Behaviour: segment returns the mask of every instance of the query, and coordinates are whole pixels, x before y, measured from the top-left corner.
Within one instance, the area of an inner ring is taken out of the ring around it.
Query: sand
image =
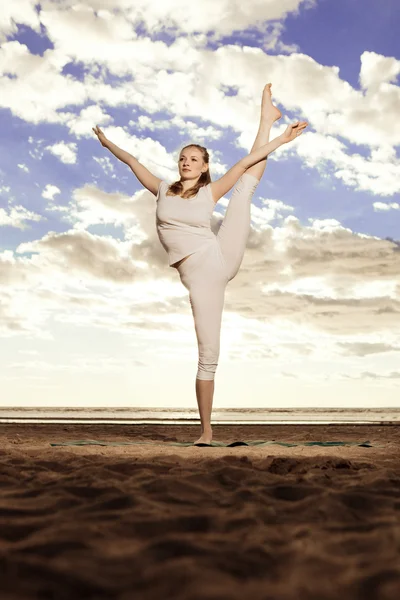
[[[307,441],[369,441],[382,447],[226,447],[210,448],[167,446],[170,441],[194,441],[199,435],[199,426],[27,424],[0,424],[0,599],[90,599],[259,600],[398,600],[400,596],[400,426],[282,425],[214,426],[214,440],[226,442],[264,439],[300,443]],[[50,442],[95,438],[112,441],[155,441],[155,446],[50,446]]]

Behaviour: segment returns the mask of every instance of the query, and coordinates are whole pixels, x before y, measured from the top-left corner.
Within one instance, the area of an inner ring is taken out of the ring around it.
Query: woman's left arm
[[[300,135],[308,124],[305,122],[300,123],[298,122],[292,125],[289,125],[285,132],[270,142],[255,150],[240,160],[219,179],[211,183],[210,186],[214,202],[216,202],[235,185],[238,180],[245,172],[250,167],[265,159],[272,152],[282,145],[291,141]]]

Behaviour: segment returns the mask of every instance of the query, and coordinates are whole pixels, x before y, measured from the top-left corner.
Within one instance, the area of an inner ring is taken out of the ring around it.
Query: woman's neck
[[[198,182],[199,178],[198,178],[194,180],[187,180],[181,181],[182,187],[183,185],[183,190],[184,192],[196,185]]]

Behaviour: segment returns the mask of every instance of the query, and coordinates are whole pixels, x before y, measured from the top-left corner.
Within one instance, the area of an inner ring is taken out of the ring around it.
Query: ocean
[[[83,407],[0,407],[0,423],[102,423],[127,424],[200,425],[198,409],[130,407],[109,408]],[[231,408],[227,409],[215,408],[212,413],[212,425],[223,424],[319,424],[400,424],[400,407],[366,408],[302,408],[265,409],[261,408]]]

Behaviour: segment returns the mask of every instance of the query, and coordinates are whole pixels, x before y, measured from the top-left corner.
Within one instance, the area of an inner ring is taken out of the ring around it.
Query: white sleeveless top
[[[215,235],[212,231],[210,225],[215,204],[211,192],[210,183],[200,188],[196,196],[186,199],[179,196],[166,196],[170,184],[161,180],[157,194],[156,223],[158,236],[162,245],[168,254],[169,260],[169,266],[200,249],[205,244],[215,240]]]

